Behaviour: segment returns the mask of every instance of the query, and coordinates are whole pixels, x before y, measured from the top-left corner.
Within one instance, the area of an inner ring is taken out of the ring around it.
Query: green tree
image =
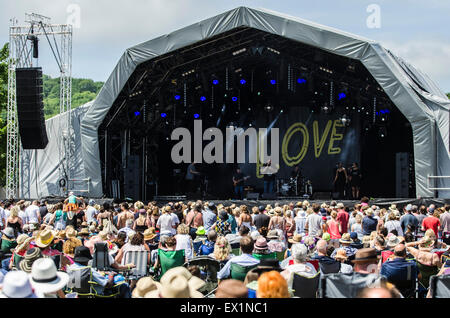
[[[450,93],[447,93],[448,98],[450,99]]]

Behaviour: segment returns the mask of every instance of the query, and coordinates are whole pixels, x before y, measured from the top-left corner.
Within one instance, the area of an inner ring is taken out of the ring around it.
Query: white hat
[[[62,272],[58,272],[54,262],[51,258],[40,258],[33,263],[31,272],[30,279],[31,284],[36,291],[40,294],[46,294],[55,292],[61,289],[66,286],[69,280],[69,274]]]
[[[344,208],[344,204],[341,202],[339,202],[336,206],[337,209],[343,209]]]
[[[9,271],[5,276],[3,281],[3,285],[2,289],[0,293],[0,298],[36,298],[36,296],[33,292],[32,287],[29,280],[28,274],[22,271]]]

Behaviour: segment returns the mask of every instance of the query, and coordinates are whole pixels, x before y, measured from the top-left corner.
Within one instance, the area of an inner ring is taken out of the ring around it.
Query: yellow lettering
[[[308,131],[306,127],[303,123],[296,123],[291,125],[284,136],[282,144],[282,156],[284,161],[286,165],[291,166],[297,165],[302,161],[306,154],[308,148],[309,142],[309,135]],[[298,154],[296,156],[290,157],[288,152],[288,148],[289,142],[292,136],[297,132],[301,132],[303,136],[303,143]]]
[[[334,142],[343,139],[343,134],[337,133],[336,130],[337,127],[344,127],[344,126],[339,119],[335,119],[334,122],[333,126],[332,131],[329,142],[328,153],[330,155],[338,154],[341,152],[341,148],[339,147],[334,147]]]
[[[314,121],[313,123],[313,127],[314,145],[315,157],[317,158],[319,157],[321,153],[329,132],[332,125],[332,121],[330,120],[329,119],[325,128],[322,136],[319,141],[319,134],[318,121]]]

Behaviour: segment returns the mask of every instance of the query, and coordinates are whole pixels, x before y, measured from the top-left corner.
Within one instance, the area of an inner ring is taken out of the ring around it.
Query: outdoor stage
[[[22,151],[19,197],[34,198],[67,195],[68,190],[86,197],[128,198],[149,202],[155,197],[187,193],[185,174],[193,158],[176,164],[171,153],[178,141],[171,137],[176,128],[186,128],[192,136],[192,147],[188,157],[199,154],[209,186],[207,193],[211,198],[227,200],[233,195],[232,175],[238,164],[244,174],[250,177],[246,184],[261,194],[264,177],[260,174],[261,162],[251,163],[247,158],[262,146],[257,142],[247,142],[244,149],[246,161],[237,163],[237,145],[222,144],[223,157],[233,150],[233,162],[205,163],[203,150],[213,142],[202,135],[214,127],[224,133],[227,128],[266,128],[269,140],[275,127],[279,133],[279,170],[276,178],[287,180],[295,166],[299,165],[306,180],[311,181],[313,192],[334,192],[333,183],[337,163],[341,161],[346,169],[356,161],[361,169],[361,196],[386,198],[450,198],[450,177],[445,178],[450,170],[449,141],[449,100],[431,79],[378,43],[341,31],[269,11],[241,7],[127,49],[94,102],[76,110],[71,116],[75,152],[70,156],[65,180],[59,180],[58,170],[64,158],[55,158],[55,153],[60,153],[57,136],[62,133],[57,128],[68,119],[63,115],[48,120],[49,144],[45,150]],[[194,123],[201,120],[203,129],[199,132],[194,132]],[[201,147],[194,146],[196,139]]]

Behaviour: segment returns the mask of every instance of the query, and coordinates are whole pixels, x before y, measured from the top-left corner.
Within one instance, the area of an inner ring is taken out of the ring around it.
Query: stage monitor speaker
[[[42,68],[38,67],[33,68],[16,68],[16,90],[17,106],[18,124],[19,132],[23,149],[45,149],[48,143],[48,138],[45,125],[45,121],[43,101],[43,89]]]
[[[410,179],[409,166],[409,153],[396,153],[396,198],[409,198],[409,183]]]
[[[262,199],[269,200],[276,200],[277,198],[277,194],[275,193],[263,193],[262,195]]]
[[[247,193],[246,199],[249,200],[259,200],[259,193]]]

